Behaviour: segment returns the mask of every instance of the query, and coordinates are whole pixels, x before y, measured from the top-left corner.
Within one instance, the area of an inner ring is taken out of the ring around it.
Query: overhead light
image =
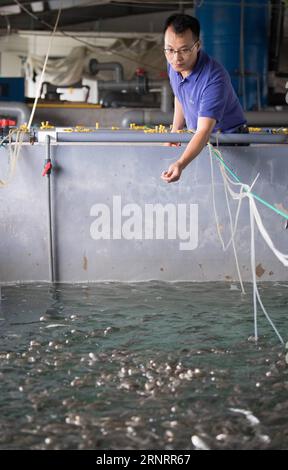
[[[36,13],[36,12],[40,12],[44,11],[44,2],[42,1],[35,1],[31,3],[31,7],[32,11]]]

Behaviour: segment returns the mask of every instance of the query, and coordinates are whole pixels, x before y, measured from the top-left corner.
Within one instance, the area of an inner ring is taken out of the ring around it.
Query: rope
[[[255,238],[255,222],[265,242],[271,250],[284,266],[288,267],[288,256],[279,251],[274,245],[267,231],[264,226],[256,205],[255,200],[256,199],[288,220],[288,216],[283,212],[276,209],[266,201],[253,193],[251,190],[255,183],[259,175],[259,173],[250,186],[241,182],[240,180],[224,161],[220,151],[216,149],[208,142],[210,160],[213,153],[218,159],[223,180],[227,193],[227,200],[228,206],[228,192],[234,200],[239,200],[233,228],[232,213],[231,215],[230,206],[228,207],[231,229],[231,238],[229,242],[226,246],[226,250],[229,244],[234,242],[240,208],[240,205],[244,197],[248,197],[249,201],[251,236],[251,263],[253,287],[254,330],[255,341],[258,340],[257,304],[257,299],[266,318],[272,327],[281,343],[284,344],[283,339],[277,329],[267,312],[263,304],[258,290],[256,276]],[[240,186],[240,192],[238,193],[231,188],[231,185]],[[236,180],[236,183],[228,177],[227,172]],[[224,243],[221,235],[222,248],[224,249]],[[212,187],[214,184],[214,177],[212,173]],[[212,190],[213,198],[215,197],[214,189]],[[216,224],[218,224],[218,216],[216,216]],[[240,272],[237,266],[238,276]],[[213,207],[216,207],[214,200]],[[237,256],[234,257],[237,261]],[[220,232],[218,228],[218,234]]]
[[[54,35],[55,35],[60,17],[61,11],[59,8],[55,24],[51,35],[49,40],[48,47],[43,67],[38,85],[37,92],[36,90],[36,95],[31,113],[27,127],[29,132],[30,130],[34,115],[37,105],[40,94],[41,89],[47,64],[50,53],[51,48]]]
[[[46,67],[51,48],[53,38],[56,32],[61,12],[61,8],[58,11],[57,17],[48,45],[48,47],[44,63],[33,106],[30,116],[29,121],[27,126],[25,125],[19,127],[19,128],[10,130],[7,136],[2,139],[0,143],[0,148],[8,139],[8,146],[9,150],[8,159],[8,166],[9,164],[8,174],[5,180],[0,180],[0,188],[8,185],[14,174],[16,169],[16,165],[19,157],[21,148],[23,143],[24,135],[29,132],[31,127],[37,105],[42,85]],[[14,142],[12,142],[12,136],[16,133],[16,138]]]
[[[229,244],[232,241],[234,256],[239,280],[241,288],[243,294],[245,294],[245,290],[243,285],[238,259],[235,243],[234,237],[236,230],[236,223],[233,229],[233,225],[232,216],[231,212],[227,194],[226,181],[224,180],[225,193],[229,216],[230,221],[231,237]],[[215,199],[214,182],[213,159],[212,151],[211,150],[212,146],[208,144],[210,159],[211,174],[212,182],[212,195],[214,215],[216,220],[217,232],[221,242],[223,251],[227,249],[225,246],[223,238],[220,231],[220,227],[218,215],[216,207]],[[239,204],[241,204],[241,200]],[[237,219],[238,221],[238,216]]]
[[[255,194],[256,193],[251,193],[252,196],[261,203],[267,207],[283,217],[287,220],[288,220],[288,214],[287,214],[280,210],[276,208],[262,198]],[[225,168],[232,176],[238,183],[242,184],[240,180],[234,172],[228,167],[220,153],[220,151],[213,148],[213,153],[222,163]],[[244,184],[243,184],[243,186],[248,186]],[[219,152],[219,156],[217,152]],[[207,145],[212,145],[210,144],[209,144]]]
[[[19,129],[11,129],[8,134],[1,142],[1,144],[8,139],[8,147],[9,151],[8,156],[8,172],[7,176],[5,180],[0,179],[0,187],[3,187],[7,186],[14,175],[16,169],[16,165],[19,155],[20,150],[23,140],[24,136],[24,132]],[[16,133],[16,138],[14,143],[12,147],[12,136]]]

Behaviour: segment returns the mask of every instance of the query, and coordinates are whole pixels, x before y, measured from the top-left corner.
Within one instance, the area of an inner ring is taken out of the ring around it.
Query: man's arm
[[[171,132],[175,132],[183,129],[185,121],[184,115],[181,104],[175,95],[174,102],[174,112],[173,123],[172,127]]]
[[[183,129],[185,122],[184,114],[182,108],[181,104],[175,95],[174,100],[174,111],[173,122],[171,132],[176,132]],[[164,144],[166,146],[173,147],[181,145],[178,143],[173,143],[169,142]]]
[[[211,133],[216,123],[215,119],[204,117],[199,117],[197,123],[197,129],[195,133],[185,149],[183,153],[179,159],[169,167],[168,171],[162,173],[161,178],[169,183],[177,181],[180,177],[183,170],[201,151],[204,148],[208,141]]]

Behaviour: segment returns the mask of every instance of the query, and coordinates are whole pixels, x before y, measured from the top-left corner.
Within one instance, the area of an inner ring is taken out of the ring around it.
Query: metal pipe
[[[29,107],[28,109],[27,105],[21,102],[5,101],[1,101],[0,104],[1,102],[0,110],[1,116],[5,115],[6,116],[16,117],[17,121],[17,126],[19,126],[23,124],[28,122],[30,114]],[[13,116],[10,115],[13,114]]]
[[[246,111],[244,114],[247,120],[248,125],[253,126],[265,126],[269,127],[270,126],[287,127],[288,119],[288,111],[276,111],[274,109],[270,111],[259,111],[261,112],[253,111]]]
[[[47,171],[46,175],[47,179],[47,195],[48,217],[48,246],[49,268],[49,273],[50,281],[52,284],[55,280],[54,269],[54,258],[53,241],[52,218],[52,209],[51,186],[51,171]],[[45,139],[46,149],[46,159],[45,163],[51,163],[51,152],[50,137],[48,134]]]
[[[135,123],[139,125],[156,125],[160,123],[164,125],[170,125],[173,120],[173,112],[166,113],[156,110],[132,110],[134,111],[129,111],[124,114],[121,123],[122,127],[129,127],[130,123]],[[270,111],[246,111],[244,114],[247,120],[249,126],[261,127],[262,126],[271,127],[275,126],[280,127],[287,127],[288,119],[288,111],[278,111],[272,110]]]
[[[89,69],[92,74],[96,74],[100,71],[104,71],[111,70],[115,73],[115,79],[116,83],[123,82],[124,78],[124,73],[122,64],[118,62],[112,62],[100,63],[95,59],[91,59],[89,63]]]
[[[121,123],[122,127],[128,127],[132,123],[136,123],[140,125],[156,125],[160,123],[164,125],[170,125],[173,120],[173,103],[172,98],[173,96],[171,86],[167,80],[149,80],[149,89],[157,88],[161,88],[161,105],[160,110],[152,110],[146,109],[129,111],[124,114]]]
[[[130,80],[123,80],[123,72],[121,72],[121,80],[119,77],[114,81],[110,81],[98,80],[98,89],[102,91],[121,91],[129,92],[146,93],[150,90],[154,88],[159,88],[161,92],[161,111],[164,113],[172,112],[173,105],[172,104],[172,90],[168,81],[169,80],[149,80],[139,81],[139,78],[134,79]],[[106,64],[98,64],[99,66]]]
[[[140,77],[129,80],[124,80],[123,65],[117,62],[100,63],[95,59],[91,59],[89,63],[89,70],[92,75],[97,75],[98,72],[102,70],[113,70],[115,73],[115,80],[97,80],[98,89],[102,91],[136,92],[143,95],[153,88],[159,88],[161,92],[161,111],[167,113],[172,111],[172,91],[168,80],[149,80],[145,77]]]
[[[160,110],[151,110],[147,109],[145,110],[135,110],[124,113],[121,124],[123,128],[128,128],[131,123],[135,123],[139,125],[158,125],[156,124],[170,125],[173,120],[173,112],[169,112],[167,113]]]
[[[168,113],[173,112],[173,96],[172,89],[168,80],[149,80],[149,90],[153,89],[154,88],[160,88],[161,92],[161,106],[160,108],[163,113]]]
[[[125,131],[114,131],[104,130],[106,131],[87,132],[83,133],[79,132],[56,132],[56,142],[92,142],[99,143],[103,142],[110,143],[114,142],[139,143],[149,143],[147,142],[164,143],[169,142],[173,143],[177,142],[184,143],[188,143],[192,137],[192,133],[147,133],[143,131],[123,130]],[[252,143],[257,144],[288,144],[288,135],[281,134],[258,134],[254,133],[250,134],[232,134],[212,134],[210,139],[212,143],[238,144],[236,143],[248,144]]]
[[[124,114],[121,122],[121,126],[124,128],[129,128],[130,124],[135,123],[138,125],[145,125],[144,122],[144,111],[142,110],[132,110],[134,111],[129,111],[125,113]]]
[[[121,82],[111,81],[98,80],[98,89],[102,91],[126,91],[124,92],[131,91],[137,91],[137,88],[139,88],[139,81],[135,79],[133,80],[122,80]]]

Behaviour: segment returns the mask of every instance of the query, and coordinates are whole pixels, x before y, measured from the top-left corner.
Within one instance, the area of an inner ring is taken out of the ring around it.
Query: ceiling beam
[[[103,5],[96,5],[84,7],[79,7],[69,8],[62,10],[58,28],[71,26],[89,22],[122,17],[133,15],[141,15],[151,13],[170,11],[175,9],[173,4],[165,3],[167,4],[150,5],[146,4],[146,6],[122,5],[114,3]],[[53,26],[55,23],[58,10],[46,10],[42,12],[33,13],[40,21],[34,18],[24,11],[21,14],[8,16],[10,24],[12,30],[26,29],[27,30],[43,30],[50,29],[41,22],[41,20]],[[23,0],[22,3],[27,3],[27,0]]]

